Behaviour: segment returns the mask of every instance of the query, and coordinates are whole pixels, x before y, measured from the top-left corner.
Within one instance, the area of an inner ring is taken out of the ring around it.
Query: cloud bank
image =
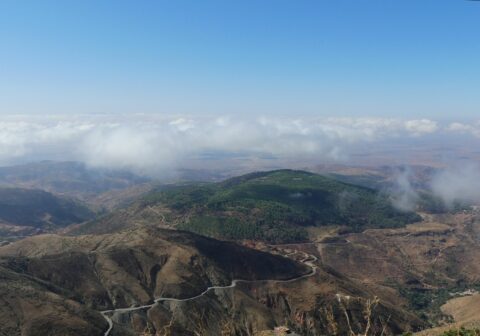
[[[379,142],[391,139],[420,137],[438,132],[440,128],[436,122],[428,119],[408,120],[377,118],[272,118],[262,117],[251,119],[228,117],[202,118],[170,117],[137,114],[139,115],[48,116],[12,116],[0,117],[0,163],[5,165],[20,161],[48,159],[77,160],[98,167],[130,169],[137,172],[149,173],[174,167],[193,157],[197,157],[206,152],[241,153],[268,155],[280,158],[311,157],[332,160],[341,160],[348,157],[350,147],[354,145]],[[458,131],[462,127],[449,125],[448,131]]]

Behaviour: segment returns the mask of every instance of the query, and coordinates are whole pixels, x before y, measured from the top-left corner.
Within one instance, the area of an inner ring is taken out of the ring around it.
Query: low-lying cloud
[[[270,118],[264,117],[247,119],[227,117],[204,118],[166,117],[151,115],[97,115],[95,116],[14,116],[0,117],[0,163],[4,165],[20,161],[48,159],[76,160],[98,167],[130,169],[134,171],[150,174],[157,171],[178,166],[186,160],[206,152],[266,154],[280,158],[311,157],[332,160],[345,160],[348,156],[350,147],[354,145],[408,137],[418,137],[438,132],[439,128],[437,122],[428,119],[408,120],[381,118]]]
[[[394,174],[392,186],[385,191],[390,195],[392,203],[396,208],[406,211],[416,210],[425,192],[442,202],[446,209],[451,209],[457,204],[469,205],[476,204],[480,204],[480,166],[471,161],[459,165],[458,163],[447,167],[432,170],[430,174],[420,177],[416,175],[409,167],[405,167]],[[420,186],[413,181],[420,181]]]
[[[405,211],[410,211],[414,210],[417,205],[419,198],[418,193],[412,184],[412,172],[407,166],[403,169],[398,171],[394,177],[394,181],[392,189],[388,192],[390,192],[393,205],[398,209]]]
[[[449,168],[441,171],[432,178],[431,185],[432,192],[443,200],[447,206],[451,206],[456,202],[476,203],[480,202],[480,167],[472,163],[466,165]]]

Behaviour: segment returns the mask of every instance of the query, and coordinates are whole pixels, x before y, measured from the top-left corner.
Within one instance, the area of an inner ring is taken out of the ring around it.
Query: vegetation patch
[[[348,227],[352,231],[360,231],[370,228],[395,228],[420,220],[419,216],[412,212],[403,212],[393,207],[387,197],[371,189],[344,183],[328,177],[301,171],[281,170],[270,172],[249,174],[219,183],[172,186],[158,190],[148,195],[144,200],[147,206],[160,203],[170,208],[181,218],[178,227],[183,229],[218,238],[235,239],[253,239],[276,243],[298,242],[307,240],[306,227],[337,225]]]
[[[447,316],[441,311],[441,307],[453,298],[462,296],[462,293],[473,290],[477,291],[480,290],[480,284],[467,285],[463,284],[455,286],[445,286],[434,289],[429,289],[414,287],[403,286],[399,284],[394,285],[402,296],[407,299],[410,309],[419,316],[419,317],[433,326],[437,326],[441,324],[453,322],[451,316]]]

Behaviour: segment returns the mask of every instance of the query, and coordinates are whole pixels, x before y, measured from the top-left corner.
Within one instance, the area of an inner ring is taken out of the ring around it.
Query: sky
[[[19,114],[36,115],[127,114],[144,114],[202,117],[232,116],[321,117],[429,119],[455,121],[476,120],[480,107],[480,2],[460,0],[285,0],[200,1],[196,0],[154,1],[98,1],[0,0],[0,116]]]
[[[0,166],[47,159],[81,161],[91,166],[128,169],[139,173],[153,175],[191,165],[193,158],[244,158],[248,162],[267,158],[295,162],[348,162],[373,157],[384,159],[386,152],[394,164],[425,162],[436,155],[436,164],[448,157],[478,158],[475,149],[480,143],[480,2],[461,0],[244,0],[100,1],[0,0]]]

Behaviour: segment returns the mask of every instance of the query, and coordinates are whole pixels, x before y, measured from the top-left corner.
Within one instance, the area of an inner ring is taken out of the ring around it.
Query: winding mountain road
[[[205,295],[212,290],[219,290],[235,288],[238,283],[258,283],[265,282],[288,283],[297,281],[314,276],[317,272],[317,267],[315,263],[318,259],[317,257],[303,252],[295,251],[294,253],[290,253],[289,255],[293,254],[302,253],[305,257],[301,262],[311,268],[311,272],[307,274],[294,278],[286,280],[277,280],[273,279],[267,280],[248,280],[236,279],[232,280],[231,284],[227,286],[211,286],[201,293],[193,297],[182,299],[163,297],[156,298],[152,304],[151,304],[127,308],[123,308],[101,311],[102,315],[108,323],[108,329],[104,334],[104,336],[109,336],[113,328],[113,319],[108,315],[112,315],[116,313],[126,313],[134,311],[152,308],[160,302],[170,301],[173,302],[188,302],[199,298]]]

